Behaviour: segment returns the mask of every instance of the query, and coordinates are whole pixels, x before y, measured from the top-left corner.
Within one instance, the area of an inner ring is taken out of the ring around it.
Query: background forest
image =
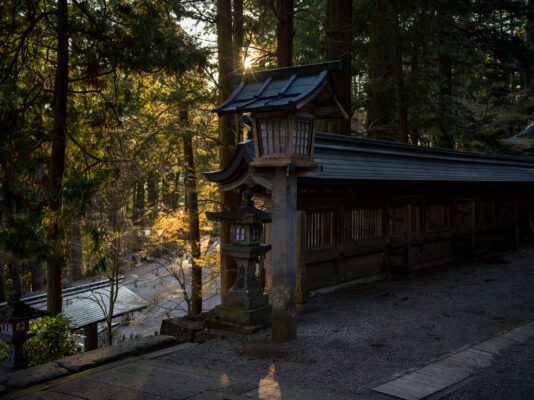
[[[215,118],[210,109],[230,94],[243,72],[341,59],[345,67],[335,80],[355,113],[351,122],[335,121],[322,124],[321,129],[342,134],[458,149],[519,154],[520,150],[505,146],[500,140],[520,132],[534,112],[534,2],[490,0],[220,0],[212,1],[136,0],[4,0],[0,7],[0,249],[0,303],[12,292],[48,290],[48,307],[53,315],[61,311],[61,286],[96,273],[115,280],[123,267],[135,267],[147,257],[157,258],[172,252],[192,259],[193,294],[187,312],[200,313],[202,300],[197,296],[206,254],[202,239],[216,233],[201,217],[206,210],[235,205],[237,199],[231,193],[220,197],[200,172],[224,167],[230,161],[235,144],[246,137],[242,122],[234,117]],[[229,239],[223,226],[221,241]],[[229,278],[222,276],[223,291]]]

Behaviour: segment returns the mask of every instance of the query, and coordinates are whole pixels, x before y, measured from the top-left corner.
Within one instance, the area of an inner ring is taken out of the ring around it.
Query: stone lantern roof
[[[250,112],[293,111],[299,110],[308,104],[312,104],[314,114],[318,119],[337,118],[341,117],[348,118],[352,113],[340,94],[334,82],[332,73],[342,69],[342,61],[331,61],[322,63],[260,71],[244,74],[241,82],[229,98],[212,111],[220,115]]]
[[[208,219],[214,221],[238,224],[255,224],[270,223],[272,219],[270,213],[258,209],[254,207],[254,203],[252,199],[252,192],[247,190],[243,193],[243,198],[240,205],[236,208],[231,210],[219,212],[206,212]]]
[[[13,300],[9,300],[6,305],[0,308],[0,321],[5,322],[14,322],[33,319],[43,317],[49,314],[47,311],[40,310],[36,308],[30,306],[22,302],[19,297],[15,297]]]

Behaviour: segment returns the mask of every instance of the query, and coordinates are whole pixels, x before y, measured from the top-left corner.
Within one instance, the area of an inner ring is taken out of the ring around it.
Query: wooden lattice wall
[[[360,197],[352,200],[329,198],[306,198],[301,200],[299,206],[302,216],[299,220],[300,243],[299,267],[304,278],[303,290],[307,291],[358,279],[382,278],[395,273],[409,273],[426,266],[450,261],[459,256],[481,252],[496,243],[505,246],[515,245],[517,240],[517,198],[511,195],[494,194],[486,196],[438,196],[384,201],[384,197]]]

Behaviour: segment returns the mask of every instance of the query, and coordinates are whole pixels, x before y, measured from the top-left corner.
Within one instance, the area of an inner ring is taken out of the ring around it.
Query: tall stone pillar
[[[288,176],[286,167],[275,167],[272,185],[272,296],[272,337],[273,341],[283,342],[296,338],[296,284],[297,262],[297,231],[296,227],[297,195],[297,181],[294,175]]]

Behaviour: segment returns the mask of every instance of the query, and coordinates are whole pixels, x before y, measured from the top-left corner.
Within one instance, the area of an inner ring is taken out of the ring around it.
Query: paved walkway
[[[253,399],[272,400],[278,399],[297,400],[346,400],[367,399],[366,395],[347,395],[339,393],[286,387],[273,380],[269,373],[262,380],[255,382],[229,375],[223,372],[218,373],[210,370],[184,366],[156,359],[165,354],[182,351],[186,347],[199,346],[191,342],[142,356],[123,360],[26,389],[9,395],[4,399],[39,400],[77,400],[81,399],[102,400],[108,399],[145,400],[249,400]]]
[[[209,370],[180,365],[157,359],[164,355],[182,351],[197,344],[187,343],[145,355],[116,362],[66,377],[11,394],[6,399],[36,400],[123,399],[172,400],[249,400],[253,399],[272,400],[282,399],[287,400],[352,400],[377,399],[377,397],[362,393],[346,394],[287,387],[274,380],[273,371],[269,371],[264,378],[257,382]],[[452,354],[421,369],[395,378],[372,389],[378,393],[405,400],[418,400],[430,397],[443,398],[462,387],[462,384],[480,368],[491,365],[494,357],[513,344],[525,344],[534,334],[534,320],[522,326]]]
[[[373,388],[374,391],[407,400],[419,400],[458,384],[473,374],[477,369],[491,365],[493,358],[515,343],[524,344],[534,335],[534,321],[486,341],[450,355],[438,361],[416,371],[405,375]]]

